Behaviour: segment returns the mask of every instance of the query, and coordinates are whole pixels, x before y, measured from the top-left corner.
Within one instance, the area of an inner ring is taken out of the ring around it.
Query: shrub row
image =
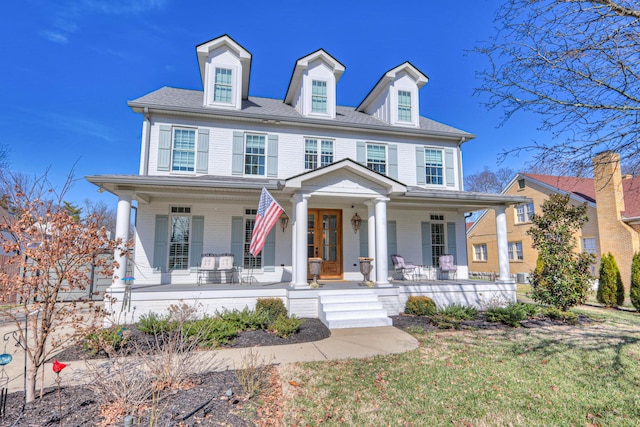
[[[230,344],[240,331],[268,330],[284,338],[288,337],[298,332],[303,321],[293,315],[288,318],[286,308],[279,298],[257,299],[256,309],[251,311],[248,307],[242,310],[225,310],[212,316],[206,315],[198,319],[182,318],[174,313],[180,309],[174,309],[165,314],[149,313],[142,316],[136,326],[139,331],[151,335],[159,336],[180,333],[188,340],[197,340],[199,347],[210,348]],[[127,337],[126,328],[120,326],[113,328],[105,329],[87,336],[83,346],[92,353],[111,350],[117,350],[126,344]],[[190,315],[195,314],[195,310],[191,310]]]
[[[477,309],[456,304],[437,309],[435,303],[429,297],[409,297],[405,309],[405,313],[423,316],[430,316],[430,321],[436,326],[442,329],[459,329],[463,320],[475,320],[478,315]],[[520,322],[536,316],[542,316],[572,324],[576,324],[578,320],[578,314],[551,307],[543,307],[533,304],[519,302],[502,307],[490,308],[485,313],[488,321],[504,324],[515,327],[520,326]]]

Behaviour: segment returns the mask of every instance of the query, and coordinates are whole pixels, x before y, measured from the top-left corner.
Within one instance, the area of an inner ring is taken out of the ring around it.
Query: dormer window
[[[412,122],[411,105],[411,92],[399,90],[398,93],[398,121]]]
[[[312,80],[312,113],[320,113],[327,114],[327,81]]]
[[[232,93],[232,70],[225,68],[216,68],[215,71],[214,96],[213,102],[217,102],[230,104],[233,102]]]

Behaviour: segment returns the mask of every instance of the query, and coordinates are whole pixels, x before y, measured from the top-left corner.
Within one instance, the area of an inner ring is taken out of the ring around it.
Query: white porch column
[[[496,282],[501,283],[515,283],[511,278],[509,265],[508,242],[506,215],[506,206],[496,206],[494,208],[496,219],[496,225],[499,268],[499,276]]]
[[[382,197],[375,199],[375,252],[376,282],[378,286],[390,286],[388,279],[388,269],[387,228],[387,203],[390,199]]]
[[[291,234],[292,239],[291,244],[291,261],[292,265],[291,276],[291,281],[290,285],[294,288],[296,279],[295,275],[297,262],[297,255],[296,247],[297,249],[296,240],[297,236],[296,229],[296,203],[295,198],[290,199],[292,203],[291,218],[291,227],[292,225]]]
[[[308,200],[311,195],[303,194],[296,194],[295,196],[295,240],[295,252],[294,254],[296,258],[295,269],[293,272],[294,281],[293,286],[297,288],[308,287],[307,276],[307,244]]]
[[[368,254],[367,256],[374,259],[372,263],[373,267],[370,274],[370,280],[375,282],[377,277],[376,272],[376,238],[375,209],[375,203],[372,201],[366,201],[365,204],[368,209],[367,225],[368,229]]]
[[[118,192],[117,217],[115,239],[120,241],[125,245],[129,240],[130,216],[131,211],[132,191]],[[126,283],[121,279],[126,277],[127,265],[127,257],[121,254],[121,252],[117,247],[114,251],[114,260],[118,262],[118,267],[114,269],[112,279],[112,287],[116,288],[120,287],[123,288]]]

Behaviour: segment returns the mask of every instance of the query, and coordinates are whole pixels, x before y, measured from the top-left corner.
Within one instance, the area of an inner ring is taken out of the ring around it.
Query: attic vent
[[[520,189],[524,189],[525,187],[525,180],[522,178],[518,180],[518,188]]]

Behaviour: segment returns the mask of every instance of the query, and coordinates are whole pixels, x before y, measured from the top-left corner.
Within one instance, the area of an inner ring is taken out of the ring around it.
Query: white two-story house
[[[464,213],[480,209],[495,208],[499,242],[504,241],[504,257],[497,285],[510,285],[507,245],[503,211],[509,205],[526,201],[521,197],[463,192],[461,146],[475,135],[420,116],[419,93],[429,78],[408,61],[386,72],[356,108],[336,105],[336,95],[345,66],[322,49],[296,60],[284,99],[276,99],[248,96],[252,54],[226,34],[196,47],[203,91],[164,87],[128,103],[143,119],[139,174],[88,176],[90,182],[118,196],[118,237],[128,239],[131,203],[137,200],[136,247],[132,259],[122,258],[114,276],[112,295],[123,289],[127,261],[134,263],[135,286],[132,298],[151,287],[157,291],[152,307],[194,291],[201,300],[226,292],[226,304],[244,305],[237,291],[253,297],[266,296],[265,289],[277,290],[293,314],[319,316],[318,298],[322,291],[353,293],[360,289],[385,295],[383,303],[390,315],[402,310],[405,285],[395,281],[390,255],[399,254],[416,264],[437,268],[439,254],[453,254],[458,267],[456,281],[438,284],[440,291],[479,293],[472,283],[464,290],[468,279]],[[195,286],[202,253],[231,253],[238,268],[260,286]],[[261,189],[266,187],[287,213],[270,232],[262,252],[254,258],[248,250]],[[352,286],[362,280],[357,257],[373,257],[373,291]],[[326,288],[309,289],[309,257],[323,258],[319,280]],[[417,292],[428,294],[425,282]],[[462,302],[478,302],[465,296]],[[515,290],[502,286],[500,292]]]

